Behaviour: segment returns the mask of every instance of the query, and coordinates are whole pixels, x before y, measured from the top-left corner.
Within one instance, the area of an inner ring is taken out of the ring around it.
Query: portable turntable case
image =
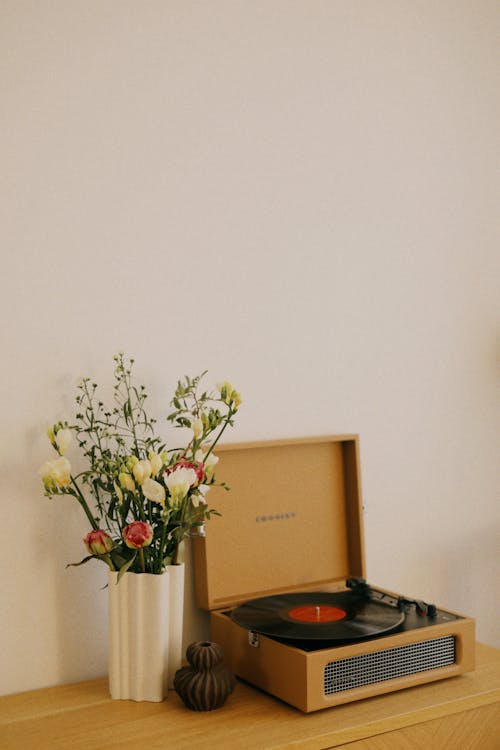
[[[474,620],[439,609],[437,617],[427,618],[424,627],[335,646],[306,651],[295,641],[288,643],[246,629],[231,619],[231,609],[249,600],[272,595],[307,591],[332,592],[346,589],[346,579],[365,576],[365,566],[358,435],[349,435],[220,446],[220,475],[232,490],[212,488],[209,503],[223,514],[210,520],[205,537],[194,539],[195,584],[198,606],[211,612],[211,638],[222,646],[227,664],[241,678],[306,712],[460,674],[474,668]],[[396,601],[399,595],[385,592]]]

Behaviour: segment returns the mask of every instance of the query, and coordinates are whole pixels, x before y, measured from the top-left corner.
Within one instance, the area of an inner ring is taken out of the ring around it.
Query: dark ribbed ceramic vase
[[[206,641],[191,643],[187,648],[186,656],[190,665],[177,670],[174,680],[174,688],[186,706],[192,710],[201,711],[208,711],[216,709],[223,705],[235,686],[235,678],[226,666],[222,664],[223,657],[221,648],[218,644]]]

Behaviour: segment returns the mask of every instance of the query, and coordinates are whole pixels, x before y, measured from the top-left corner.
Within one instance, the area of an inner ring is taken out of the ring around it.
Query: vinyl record
[[[284,639],[311,640],[330,640],[349,641],[371,637],[396,629],[404,620],[404,613],[392,606],[372,601],[351,591],[333,593],[315,592],[276,595],[252,600],[238,607],[231,612],[232,619],[245,628],[262,634]]]

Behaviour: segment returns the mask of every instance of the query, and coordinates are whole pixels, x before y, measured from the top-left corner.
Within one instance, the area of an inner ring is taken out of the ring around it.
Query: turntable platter
[[[255,599],[241,605],[231,612],[232,619],[245,628],[261,634],[285,639],[300,640],[351,641],[379,635],[396,629],[405,619],[405,614],[395,607],[379,602],[374,602],[351,591],[330,593],[320,592],[310,592],[291,594],[283,594]]]

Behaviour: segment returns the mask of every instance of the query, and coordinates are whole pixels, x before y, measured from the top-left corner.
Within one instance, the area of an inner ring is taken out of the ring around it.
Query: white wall
[[[93,0],[53,1],[4,0],[0,3],[2,242],[1,492],[2,524],[0,692],[6,693],[106,674],[106,570],[97,564],[65,571],[65,563],[80,558],[87,523],[71,499],[44,499],[36,471],[49,454],[43,431],[49,422],[72,415],[74,386],[83,374],[109,384],[113,354],[121,348],[135,356],[138,377],[148,385],[158,417],[164,414],[177,376],[209,368],[212,382],[229,376],[246,399],[232,441],[349,432],[360,432],[369,581],[476,616],[480,640],[499,645],[493,579],[498,568],[498,435],[495,364],[499,282],[496,159],[498,155],[500,5],[494,0],[267,1]],[[188,598],[187,639],[204,634],[207,624]]]

